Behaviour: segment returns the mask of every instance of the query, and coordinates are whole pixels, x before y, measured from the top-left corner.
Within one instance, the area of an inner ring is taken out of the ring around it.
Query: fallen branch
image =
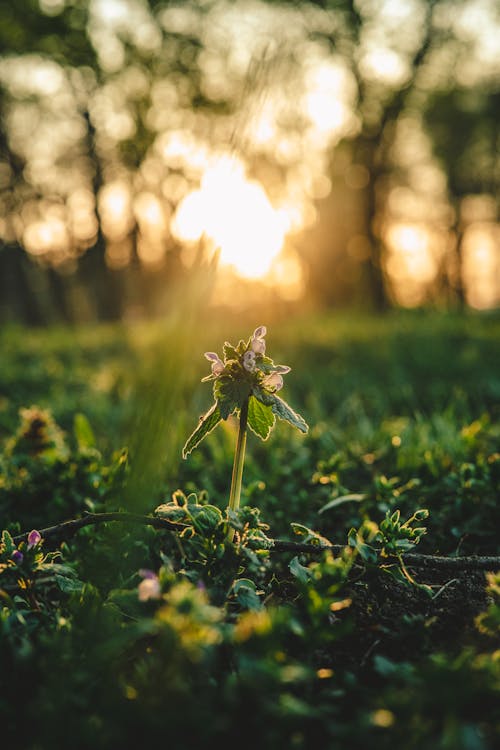
[[[183,524],[175,523],[158,517],[122,512],[104,512],[102,513],[86,513],[82,518],[69,520],[40,530],[39,531],[43,539],[58,540],[65,540],[72,537],[78,530],[84,527],[109,522],[116,521],[127,524],[143,524],[150,525],[156,528],[172,531],[178,531],[186,526]],[[27,540],[29,532],[25,532],[12,538],[16,544]]]
[[[404,560],[407,565],[427,569],[445,569],[454,571],[477,570],[491,570],[500,569],[500,556],[468,556],[454,557],[438,556],[414,553],[404,554]],[[341,552],[345,547],[344,545],[317,545],[287,541],[275,540],[272,549],[281,552],[293,552],[297,554],[318,554],[327,550],[337,553]],[[383,564],[386,560],[388,564],[398,561],[396,557],[381,558]]]
[[[143,524],[169,531],[177,532],[185,528],[185,524],[173,522],[158,517],[124,512],[106,512],[102,513],[86,513],[82,518],[69,520],[44,529],[38,530],[44,540],[64,540],[70,538],[80,529],[87,526],[116,521],[127,524]],[[412,553],[404,554],[404,560],[407,565],[427,569],[444,569],[452,571],[481,570],[500,570],[500,556],[472,556],[450,557]],[[271,552],[290,552],[296,554],[319,554],[327,550],[338,554],[344,549],[344,545],[319,545],[283,540],[272,540]],[[27,540],[29,531],[13,537],[13,541],[17,544]],[[391,563],[393,559],[387,557],[387,563]]]

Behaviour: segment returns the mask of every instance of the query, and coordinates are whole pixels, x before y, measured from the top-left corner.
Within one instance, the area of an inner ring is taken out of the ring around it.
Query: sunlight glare
[[[117,181],[109,183],[102,188],[98,197],[98,204],[103,233],[109,238],[116,241],[126,236],[130,230],[133,224],[130,189],[128,185],[123,181]]]
[[[409,277],[421,282],[428,282],[432,281],[437,271],[436,262],[430,249],[428,232],[422,227],[404,224],[396,224],[389,232],[388,241],[392,251],[393,258],[389,260],[389,269],[391,274],[402,279]]]
[[[500,257],[498,251],[500,233],[497,225],[492,222],[474,222],[467,228],[463,241],[463,273],[467,294],[467,300],[469,304],[477,309],[485,309],[494,307],[500,303],[500,297],[498,283],[500,276]]]
[[[220,264],[232,266],[239,275],[249,278],[259,278],[265,276],[283,245],[284,239],[289,227],[289,221],[285,213],[274,209],[261,185],[246,178],[243,165],[233,159],[221,158],[205,172],[199,189],[189,194],[179,205],[171,227],[172,232],[180,241],[197,242],[205,235],[220,249]]]
[[[306,77],[307,91],[304,97],[304,108],[315,127],[320,133],[331,134],[341,130],[348,118],[348,112],[344,101],[347,94],[346,87],[345,75],[337,66],[323,62],[312,66]]]
[[[29,224],[24,231],[23,242],[28,252],[36,256],[46,255],[64,252],[68,247],[68,239],[67,228],[63,221],[53,218],[52,219],[37,221]]]

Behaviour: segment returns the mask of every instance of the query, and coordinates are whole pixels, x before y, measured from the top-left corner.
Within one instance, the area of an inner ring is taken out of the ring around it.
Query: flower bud
[[[243,358],[243,366],[246,370],[250,372],[254,372],[256,367],[256,356],[255,351],[249,350],[244,353]]]
[[[282,375],[277,372],[272,372],[263,379],[262,384],[266,389],[271,390],[275,392],[280,390],[283,386],[283,379]]]
[[[28,540],[27,548],[30,549],[34,547],[41,542],[42,538],[40,532],[36,530],[32,530],[28,535],[27,542]]]
[[[24,556],[22,552],[16,549],[12,552],[11,556],[11,560],[17,564],[15,565],[19,565],[23,562]]]
[[[265,354],[266,346],[265,341],[262,339],[252,339],[251,342],[251,349],[255,354],[259,354],[263,355]]]
[[[265,326],[260,326],[256,328],[252,336],[250,347],[252,351],[256,354],[264,355],[265,353],[266,345],[264,340],[267,330]]]
[[[224,364],[217,354],[213,352],[206,352],[204,356],[208,360],[212,363],[211,368],[212,374],[217,377],[223,372],[224,368]]]

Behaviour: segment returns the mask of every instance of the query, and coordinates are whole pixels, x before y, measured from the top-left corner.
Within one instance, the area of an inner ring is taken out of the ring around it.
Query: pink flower
[[[40,543],[42,539],[40,532],[36,530],[32,530],[28,535],[27,539],[28,545],[27,543],[27,548],[30,549],[34,547]]]
[[[161,596],[161,589],[159,580],[157,576],[153,574],[153,577],[147,577],[139,584],[138,591],[138,597],[140,601],[147,601],[151,599],[159,599]]]
[[[211,366],[212,374],[217,377],[223,372],[224,368],[224,364],[217,354],[213,352],[206,352],[203,356],[212,363]]]
[[[274,392],[281,390],[283,386],[283,377],[278,371],[274,371],[269,374],[263,379],[262,383],[263,387]]]
[[[250,345],[252,351],[256,354],[265,355],[266,345],[264,338],[266,336],[267,330],[265,326],[260,326],[256,328],[253,334]]]

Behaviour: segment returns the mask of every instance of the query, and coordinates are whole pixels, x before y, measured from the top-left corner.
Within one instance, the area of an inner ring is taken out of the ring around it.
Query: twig
[[[406,565],[416,567],[430,569],[445,569],[454,571],[475,570],[500,570],[500,556],[470,556],[452,557],[438,556],[414,553],[408,553],[403,556]],[[318,554],[328,550],[338,554],[346,547],[342,545],[317,545],[287,541],[275,540],[272,549],[278,552],[294,552],[298,554]],[[397,556],[384,558],[384,562],[397,562]]]
[[[82,518],[69,520],[40,530],[39,531],[43,539],[65,539],[70,538],[81,528],[91,525],[96,525],[112,521],[116,521],[128,524],[143,524],[150,525],[156,528],[173,531],[178,531],[185,527],[185,524],[176,523],[158,517],[122,512],[104,512],[102,513],[86,513]],[[25,532],[12,538],[16,544],[27,540],[29,532]]]
[[[185,528],[186,524],[174,522],[154,516],[143,515],[125,512],[106,512],[102,513],[87,513],[82,518],[69,520],[44,529],[38,529],[43,539],[65,539],[70,538],[82,527],[115,521],[128,524],[145,524],[160,529],[176,532]],[[414,553],[409,553],[404,555],[405,564],[413,567],[432,569],[444,569],[452,571],[481,570],[500,570],[500,556],[470,556],[450,557],[429,555]],[[284,540],[272,540],[271,552],[291,552],[297,554],[309,554],[316,555],[328,550],[338,554],[344,549],[344,545],[317,545]],[[17,544],[28,539],[28,531],[14,537],[13,541]],[[389,562],[392,558],[386,558]]]

